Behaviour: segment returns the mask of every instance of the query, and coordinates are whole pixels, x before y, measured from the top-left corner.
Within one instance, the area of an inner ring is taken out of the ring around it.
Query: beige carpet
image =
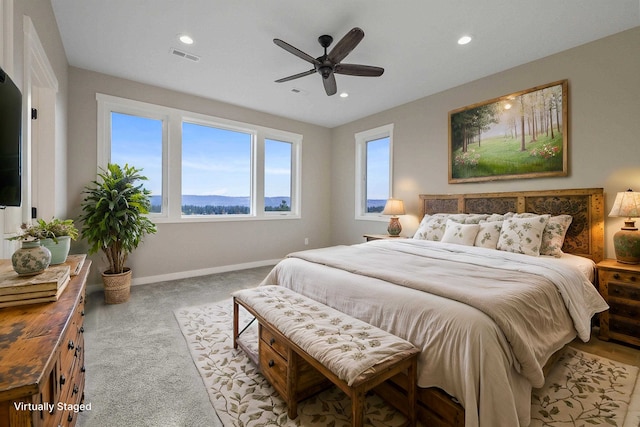
[[[350,426],[350,400],[334,387],[300,403],[298,407],[298,417],[291,421],[286,414],[286,405],[241,349],[234,350],[232,346],[232,301],[227,301],[176,310],[175,315],[216,412],[225,426]],[[628,427],[638,427],[640,422],[640,385],[634,388],[638,378],[638,367],[623,364],[573,349],[569,347],[551,372],[544,387],[534,391],[532,398],[532,426],[591,426],[598,425]],[[404,425],[405,418],[373,394],[366,399],[366,426],[389,427]],[[248,342],[257,343],[255,328],[251,327],[243,335]],[[250,318],[241,315],[241,324],[249,323]]]

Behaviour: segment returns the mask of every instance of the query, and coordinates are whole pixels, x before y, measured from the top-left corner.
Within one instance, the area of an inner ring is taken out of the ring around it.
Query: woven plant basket
[[[103,272],[102,276],[104,288],[105,302],[107,304],[116,304],[123,303],[129,300],[130,295],[131,275],[131,269],[126,267],[124,272],[119,274],[111,274],[107,271]]]

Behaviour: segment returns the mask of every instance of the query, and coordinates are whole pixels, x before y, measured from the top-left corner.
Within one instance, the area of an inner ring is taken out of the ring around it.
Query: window
[[[264,208],[265,212],[291,212],[291,180],[293,144],[289,142],[265,139],[264,194]]]
[[[301,135],[140,102],[98,94],[98,166],[105,167],[109,162],[130,165],[143,169],[142,174],[149,178],[143,185],[151,191],[152,213],[155,222],[209,221],[255,219],[300,218]]]
[[[151,213],[162,213],[162,169],[163,123],[162,119],[155,119],[133,115],[111,112],[111,162],[123,165],[128,163],[142,169],[142,174],[147,177],[148,181],[144,182],[144,187],[151,191]]]
[[[253,134],[249,133],[192,123],[183,122],[182,129],[182,186],[181,199],[182,215],[251,215],[251,167]]]
[[[357,219],[387,220],[380,215],[388,198],[392,196],[392,137],[393,125],[392,124],[356,134],[356,200],[355,215]]]

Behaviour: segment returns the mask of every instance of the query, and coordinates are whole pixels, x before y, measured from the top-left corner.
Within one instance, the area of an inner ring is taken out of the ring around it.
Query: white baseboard
[[[132,279],[132,286],[182,279],[226,272],[260,267],[278,264],[281,259],[275,259],[273,260],[266,260],[247,263],[238,264],[214,267],[203,269],[194,270],[151,276],[141,277]],[[87,294],[97,291],[102,289],[102,284],[87,284]]]

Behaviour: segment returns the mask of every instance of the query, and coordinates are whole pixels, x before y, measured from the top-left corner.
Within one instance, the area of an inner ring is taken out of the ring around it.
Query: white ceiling
[[[561,51],[640,25],[640,0],[338,0],[51,0],[70,65],[213,99],[310,123],[332,127]],[[318,73],[285,83],[274,83],[276,79],[312,69],[310,64],[275,45],[272,39],[279,38],[314,57],[324,53],[316,38],[326,33],[334,37],[334,44],[352,28],[357,26],[365,30],[364,40],[341,62],[380,66],[386,70],[380,78],[336,75],[338,92],[347,91],[350,97],[326,96]],[[172,46],[200,57],[200,62],[192,62],[170,54]],[[186,32],[196,40],[192,46],[182,45],[176,38]],[[473,35],[473,41],[465,46],[458,46],[456,40],[463,34]]]

